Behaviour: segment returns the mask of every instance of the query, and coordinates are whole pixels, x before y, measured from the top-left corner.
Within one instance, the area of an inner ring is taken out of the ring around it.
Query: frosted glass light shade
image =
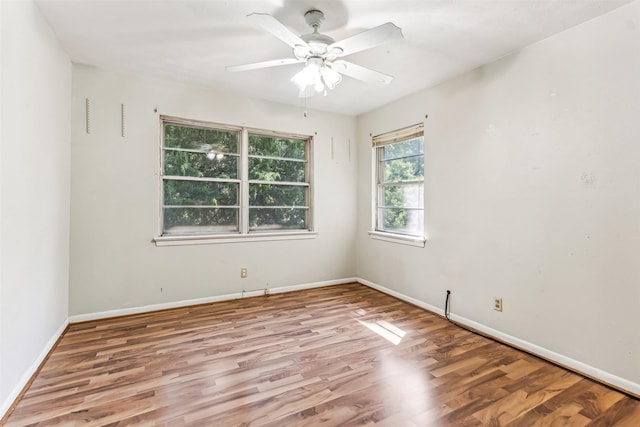
[[[325,64],[321,58],[310,58],[304,68],[292,77],[291,81],[299,88],[300,93],[299,97],[305,97],[312,96],[314,92],[323,92],[326,94],[327,89],[333,89],[342,81],[342,75]]]

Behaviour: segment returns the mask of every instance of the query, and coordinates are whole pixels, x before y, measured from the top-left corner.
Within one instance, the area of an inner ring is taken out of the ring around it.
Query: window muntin
[[[422,127],[419,125],[374,137],[374,147],[376,159],[376,198],[375,231],[386,232],[421,237],[424,233],[424,141]]]
[[[245,128],[210,124],[162,117],[162,236],[195,236],[219,234],[247,234],[253,232],[296,231],[311,231],[311,192],[310,163],[311,137],[303,137],[267,132],[253,131]]]

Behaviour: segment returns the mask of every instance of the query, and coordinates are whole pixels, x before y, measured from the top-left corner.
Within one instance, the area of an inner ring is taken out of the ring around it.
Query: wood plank
[[[6,426],[56,425],[178,426],[245,425],[260,426],[334,425],[438,426],[530,426],[565,425],[640,426],[640,401],[532,356],[460,328],[431,313],[361,285],[349,284],[282,294],[215,303],[71,325],[7,421]]]

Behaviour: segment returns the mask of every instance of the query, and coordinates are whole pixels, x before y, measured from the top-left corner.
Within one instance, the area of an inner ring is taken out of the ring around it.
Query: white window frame
[[[381,160],[382,146],[403,142],[415,138],[420,137],[424,138],[424,122],[390,132],[372,136],[372,228],[368,233],[373,239],[410,245],[420,247],[424,247],[426,242],[426,237],[424,233],[420,234],[401,233],[383,229],[378,223],[380,219],[379,211],[381,200],[381,192],[384,187],[382,180],[382,158]],[[422,210],[424,219],[424,195],[422,198],[422,207],[417,209]],[[422,182],[424,192],[424,178],[419,182]],[[412,181],[413,184],[418,181]]]
[[[313,171],[313,136],[222,124],[162,115],[160,119],[160,144],[159,203],[159,233],[153,240],[156,246],[167,246],[264,241],[310,239],[315,238],[317,234],[313,227],[314,222]],[[165,124],[175,124],[181,126],[207,128],[219,130],[232,131],[240,133],[238,157],[239,158],[238,179],[221,181],[235,182],[239,183],[239,231],[231,233],[189,234],[163,235],[164,225],[163,211],[164,205],[164,130]],[[283,230],[249,230],[249,185],[257,183],[274,184],[273,182],[258,181],[249,179],[249,157],[261,157],[249,155],[249,134],[306,140],[305,159],[305,182],[292,183],[284,182],[279,182],[275,185],[290,185],[302,186],[307,189],[307,204],[308,214],[307,229]]]

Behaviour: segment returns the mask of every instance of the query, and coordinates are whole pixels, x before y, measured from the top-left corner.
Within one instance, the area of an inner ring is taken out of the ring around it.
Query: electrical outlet
[[[241,268],[240,275],[241,278],[247,278],[248,272],[247,273],[247,268]]]
[[[502,312],[503,309],[502,298],[500,298],[494,297],[493,302],[493,309],[496,311]]]

